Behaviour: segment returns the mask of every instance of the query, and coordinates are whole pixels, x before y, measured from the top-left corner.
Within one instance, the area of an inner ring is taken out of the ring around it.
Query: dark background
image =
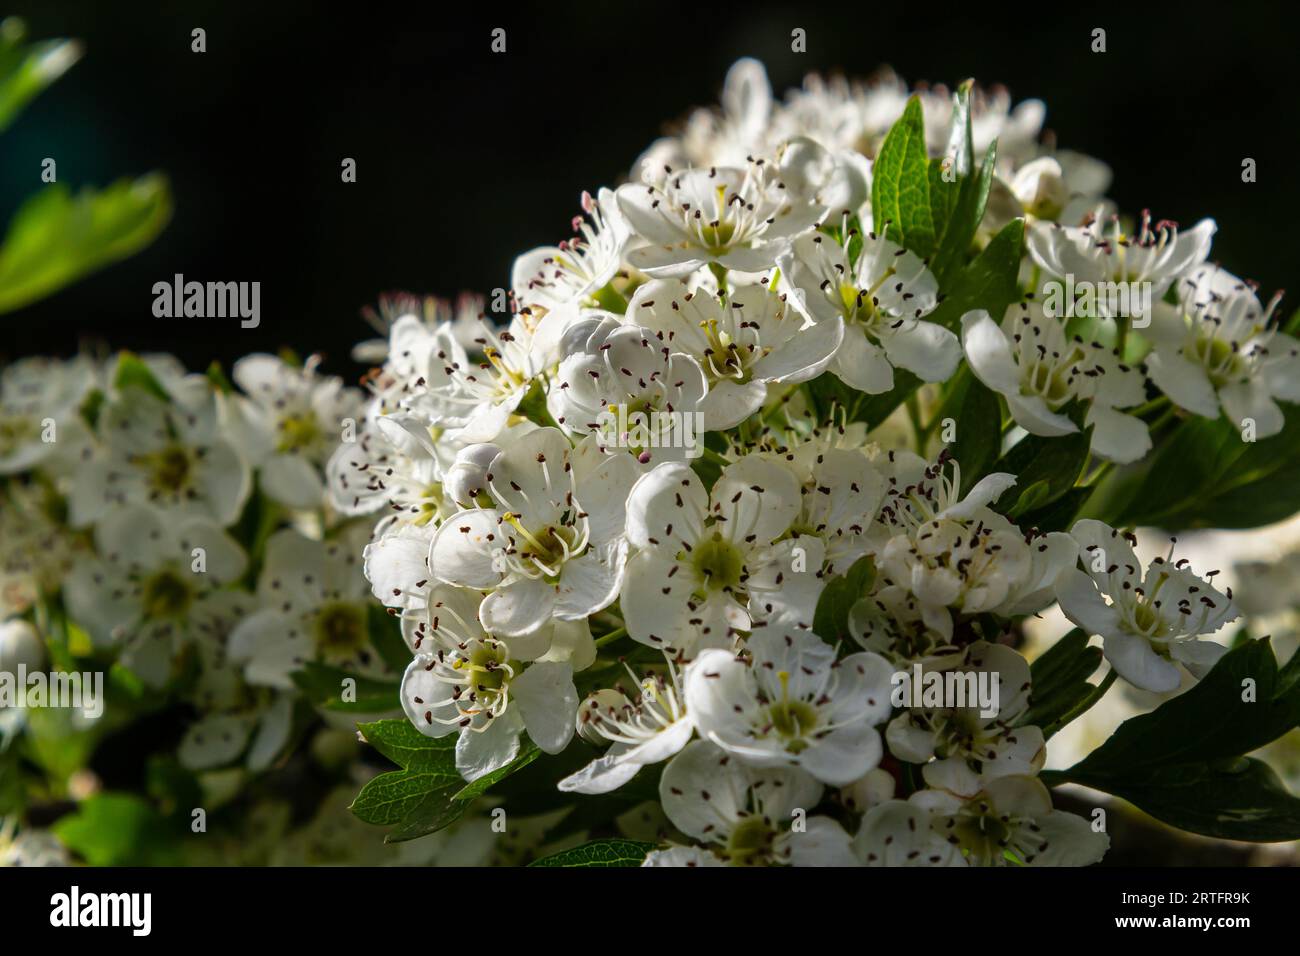
[[[1272,12],[1219,3],[1210,11],[1088,4],[1080,16],[1040,3],[1022,10],[1002,4],[980,5],[978,16],[928,2],[817,8],[806,3],[735,6],[553,2],[533,10],[482,4],[451,12],[434,3],[405,10],[372,4],[48,2],[18,6],[34,37],[75,36],[86,42],[87,54],[0,138],[0,214],[7,220],[23,198],[40,188],[40,160],[55,156],[61,183],[102,185],[124,175],[162,169],[174,184],[176,216],[154,246],[38,304],[0,319],[0,354],[71,353],[87,338],[115,347],[176,352],[192,367],[284,346],[327,354],[327,367],[352,376],[349,347],[370,334],[358,311],[387,289],[446,295],[507,285],[515,254],[567,236],[581,190],[615,183],[666,122],[716,98],[725,70],[741,54],[763,58],[778,94],[815,69],[863,75],[888,62],[907,80],[1002,82],[1019,98],[1042,97],[1059,143],[1104,158],[1116,172],[1111,194],[1123,208],[1191,224],[1206,214],[1220,223],[1213,256],[1237,274],[1258,279],[1265,293],[1294,283],[1297,266],[1292,237],[1300,202],[1297,178],[1296,37]],[[151,286],[179,271],[189,279],[262,282],[262,324],[244,331],[235,320],[154,319]],[[507,29],[508,53],[489,52],[490,29]],[[806,29],[808,53],[790,53],[790,29]],[[340,182],[341,158],[357,159],[358,183]],[[190,53],[190,30],[207,29],[207,53]],[[1107,29],[1108,53],[1091,53],[1091,29]],[[1258,183],[1241,183],[1241,160],[1258,160]]]

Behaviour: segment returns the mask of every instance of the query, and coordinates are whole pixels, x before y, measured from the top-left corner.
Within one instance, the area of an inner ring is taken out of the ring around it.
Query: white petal
[[[513,697],[512,703],[518,707],[529,736],[543,751],[553,754],[561,752],[568,744],[574,733],[578,702],[577,693],[573,683],[571,667],[567,664],[547,662],[537,662],[527,667],[523,674],[511,681],[510,690]]]
[[[485,597],[479,611],[484,629],[493,635],[508,638],[513,636],[531,634],[550,621],[555,602],[555,588],[542,580],[523,578],[507,584]]]
[[[1219,404],[1212,384],[1203,366],[1192,362],[1179,353],[1157,349],[1146,358],[1146,366],[1149,377],[1176,405],[1202,416],[1213,419],[1219,417]]]

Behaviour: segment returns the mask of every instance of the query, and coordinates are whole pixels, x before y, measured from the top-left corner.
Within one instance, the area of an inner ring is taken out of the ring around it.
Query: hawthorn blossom
[[[312,660],[359,674],[383,669],[370,644],[367,605],[369,587],[362,573],[362,552],[371,532],[364,525],[351,524],[333,538],[323,541],[308,538],[295,529],[282,529],[269,539],[257,588],[262,607],[241,620],[230,635],[228,650],[231,659],[243,665],[245,678],[250,684],[288,690],[293,687],[292,675]]]
[[[1041,769],[1046,755],[1044,735],[1038,727],[1019,725],[1029,708],[1030,668],[1023,655],[1008,647],[979,641],[968,646],[954,669],[977,679],[981,674],[997,683],[998,712],[988,716],[974,700],[961,707],[925,708],[916,701],[889,723],[885,736],[891,753],[900,760],[923,765],[922,774],[928,785],[961,794],[973,794],[991,779],[1016,774],[1034,775]]]
[[[462,587],[490,591],[481,610],[484,626],[498,636],[515,637],[533,632],[553,617],[563,621],[584,619],[615,601],[622,583],[627,546],[624,536],[624,504],[637,467],[629,455],[606,456],[575,451],[559,429],[542,428],[525,435],[495,455],[486,474],[491,506],[466,509],[449,516],[431,536],[427,568],[410,572]]]
[[[687,710],[678,666],[666,657],[664,673],[648,673],[638,681],[629,667],[636,689],[631,698],[619,687],[599,690],[589,695],[578,709],[576,732],[585,739],[597,744],[608,743],[609,747],[605,754],[559,782],[560,791],[593,794],[609,793],[630,780],[644,767],[670,758],[688,743],[695,729],[694,721]]]
[[[1077,335],[1069,336],[1060,320],[1046,314],[1037,301],[1010,306],[999,327],[985,310],[974,310],[962,316],[962,343],[972,372],[981,382],[1004,397],[1017,424],[1032,434],[1053,437],[1078,432],[1078,426],[1058,409],[1075,400],[1087,403],[1085,424],[1092,427],[1092,450],[1100,456],[1123,464],[1141,459],[1153,444],[1145,422],[1118,409],[1140,405],[1145,399],[1145,381],[1140,369],[1125,363],[1117,350]]]
[[[512,286],[520,308],[530,313],[538,324],[538,336],[546,345],[557,343],[572,322],[577,320],[580,310],[601,305],[597,297],[620,269],[629,231],[611,190],[602,188],[595,199],[585,191],[580,199],[585,218],[577,215],[573,220],[574,237],[555,246],[543,246],[522,254],[515,260],[512,270]]]
[[[95,528],[96,556],[79,559],[64,581],[64,596],[71,616],[86,629],[97,647],[119,646],[119,660],[152,687],[161,687],[175,674],[183,652],[227,613],[238,596],[222,587],[241,577],[248,559],[238,544],[210,519],[195,516],[173,517],[145,505],[127,504],[105,515]]]
[[[693,656],[697,649],[729,646],[734,633],[749,630],[759,621],[809,627],[822,585],[819,575],[825,546],[819,537],[787,537],[799,513],[799,487],[792,469],[751,455],[725,467],[709,493],[689,466],[678,463],[662,463],[638,479],[627,498],[627,539],[637,552],[628,562],[620,602],[628,632],[635,640],[671,653]]]
[[[625,447],[641,464],[699,456],[704,430],[694,428],[696,413],[701,411],[708,388],[704,373],[693,356],[665,348],[661,350],[649,332],[608,313],[589,313],[566,331],[561,348],[566,357],[560,364],[548,395],[548,408],[558,424],[573,435],[594,435],[603,447]],[[668,433],[666,442],[650,435],[642,436],[629,427],[626,432],[619,432],[620,424],[634,414],[653,429],[664,423],[679,428],[679,434]]]
[[[515,316],[506,328],[495,330],[484,322],[474,345],[483,358],[474,360],[446,324],[430,330],[413,317],[400,318],[393,328],[389,374],[396,383],[388,388],[387,399],[398,406],[389,416],[413,432],[435,426],[447,432],[450,438],[466,443],[493,441],[499,436],[547,361],[534,346],[534,330],[522,316]]]
[[[1054,277],[1072,276],[1075,282],[1149,283],[1151,301],[1158,301],[1172,284],[1205,262],[1217,227],[1212,219],[1203,219],[1192,229],[1180,232],[1176,223],[1164,219],[1152,226],[1150,213],[1144,210],[1133,235],[1126,232],[1118,216],[1094,216],[1083,226],[1073,226],[1041,222],[1033,224],[1027,234],[1027,247],[1032,260]],[[1096,300],[1098,316],[1118,318],[1108,296],[1100,295]]]
[[[951,621],[947,608],[969,615],[990,612],[1006,617],[1035,612],[1050,602],[1052,584],[1075,558],[1078,547],[1070,536],[1060,532],[1046,534],[1026,533],[988,507],[1015,483],[1015,477],[1002,472],[985,476],[962,496],[960,468],[954,461],[951,478],[946,474],[946,452],[937,464],[926,469],[919,478],[903,486],[891,488],[881,515],[897,529],[879,555],[878,568],[883,583],[905,586],[917,597],[925,624],[943,633],[950,633]]]
[[[338,377],[321,377],[316,372],[320,357],[312,356],[300,369],[273,355],[253,354],[240,359],[233,367],[232,377],[246,395],[234,398],[236,428],[242,453],[258,471],[260,489],[274,500],[293,508],[318,507],[326,491],[320,474],[348,427],[354,430],[361,415],[361,396],[356,390],[345,388]]]
[[[533,743],[548,753],[560,753],[572,738],[579,700],[571,678],[575,667],[587,666],[595,655],[586,621],[549,623],[524,639],[502,639],[486,630],[480,620],[479,594],[439,583],[429,588],[423,610],[404,616],[404,632],[415,655],[402,680],[401,703],[408,718],[420,732],[435,739],[457,731],[456,767],[470,781],[509,764],[518,754],[520,733],[526,730]]]
[[[1093,829],[1088,820],[1067,812],[1053,809],[1049,790],[1038,778],[1026,775],[1010,775],[991,780],[976,794],[965,797],[940,790],[921,790],[911,796],[908,802],[930,814],[930,827],[959,851],[970,866],[1086,866],[1098,862],[1109,848],[1109,836]],[[880,847],[881,841],[863,841],[870,848]]]
[[[1274,315],[1281,294],[1262,307],[1253,286],[1216,267],[1209,266],[1199,269],[1178,286],[1178,305],[1158,304],[1153,322],[1145,333],[1155,344],[1145,363],[1151,379],[1176,405],[1213,420],[1223,412],[1237,428],[1253,421],[1255,438],[1267,438],[1281,431],[1285,418],[1275,399],[1300,402],[1300,341],[1276,329]]]
[[[75,472],[70,497],[71,522],[75,527],[91,524],[117,508],[131,504],[146,504],[185,516],[209,517],[222,526],[235,522],[251,489],[250,469],[221,422],[215,393],[205,376],[192,375],[162,380],[166,395],[158,395],[138,385],[128,385],[109,398],[99,412],[97,431],[99,441]]]
[[[843,323],[838,319],[804,328],[802,316],[787,305],[786,295],[770,290],[766,278],[762,283],[738,287],[730,294],[691,290],[678,280],[653,280],[638,287],[627,309],[628,321],[652,332],[662,353],[686,353],[705,371],[708,393],[700,405],[706,427],[713,432],[734,427],[763,406],[774,386],[798,384],[818,376],[833,359],[843,337]]]
[[[883,748],[875,726],[889,717],[892,667],[880,656],[864,651],[837,660],[835,649],[810,632],[768,626],[754,633],[746,643],[749,660],[726,650],[703,650],[689,670],[685,688],[687,704],[701,736],[754,767],[799,767],[827,785],[844,786],[862,777],[879,763]]]
[[[696,168],[671,173],[659,184],[626,184],[615,192],[618,204],[633,234],[644,242],[627,252],[628,263],[653,277],[684,276],[708,264],[743,273],[759,273],[775,265],[794,237],[815,225],[830,208],[855,205],[866,191],[863,175],[808,139],[786,143],[775,163],[762,159],[748,160],[744,166]]]
[[[751,768],[709,741],[698,740],[687,745],[665,768],[659,786],[661,804],[668,818],[679,831],[703,844],[708,852],[732,866],[779,865],[810,866],[853,865],[849,835],[831,817],[810,815],[822,796],[822,784],[796,768]],[[657,854],[676,853],[670,860],[680,865],[700,864],[698,860],[676,848],[651,854],[645,865],[663,865],[670,862]]]
[[[1117,672],[1136,687],[1155,692],[1170,692],[1181,685],[1180,663],[1197,678],[1203,677],[1227,650],[1226,646],[1199,638],[1213,633],[1240,616],[1229,588],[1225,595],[1187,567],[1187,559],[1172,560],[1172,546],[1168,557],[1156,557],[1145,569],[1133,550],[1131,538],[1100,521],[1085,518],[1075,523],[1070,533],[1078,543],[1083,570],[1071,568],[1056,583],[1056,593],[1062,611],[1074,624],[1103,639],[1103,654]]]
[[[0,475],[11,475],[41,467],[63,472],[76,463],[77,455],[89,439],[89,432],[81,416],[81,408],[97,381],[90,360],[76,359],[67,362],[38,358],[23,358],[0,370]]]
[[[793,287],[792,301],[816,323],[844,322],[843,340],[829,367],[845,384],[872,395],[888,391],[894,386],[893,368],[910,370],[924,381],[940,382],[952,375],[961,357],[961,348],[953,332],[923,318],[938,305],[938,287],[934,276],[920,258],[873,231],[864,236],[845,219],[842,241],[824,232],[810,232],[796,239],[790,252],[782,257],[779,265]]]

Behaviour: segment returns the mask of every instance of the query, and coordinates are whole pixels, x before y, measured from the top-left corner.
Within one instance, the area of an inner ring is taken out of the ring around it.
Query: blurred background
[[[906,80],[954,83],[966,77],[1008,85],[1015,99],[1042,98],[1059,144],[1104,158],[1116,172],[1111,195],[1127,212],[1143,209],[1189,225],[1206,214],[1219,220],[1214,256],[1237,274],[1258,279],[1264,292],[1295,285],[1297,262],[1288,241],[1299,206],[1292,34],[1240,5],[1220,6],[1212,18],[1091,4],[1082,16],[1040,6],[1029,16],[995,4],[968,18],[927,3],[823,10],[793,3],[726,6],[569,3],[487,15],[399,12],[375,4],[317,5],[299,2],[136,5],[67,1],[15,5],[35,38],[69,35],[85,42],[85,56],[6,131],[0,156],[0,219],[7,222],[23,198],[40,189],[41,161],[56,157],[60,183],[104,185],[121,176],[164,170],[174,186],[175,216],[157,243],[38,304],[0,318],[0,354],[73,353],[86,338],[139,351],[172,350],[192,368],[282,347],[326,353],[328,370],[352,375],[348,349],[369,333],[358,312],[387,290],[446,295],[507,285],[516,253],[566,237],[582,190],[617,182],[666,121],[716,99],[727,66],[744,54],[763,59],[778,95],[813,70],[865,75],[887,62]],[[235,321],[154,319],[152,285],[177,273],[196,280],[261,281],[262,325],[245,331]],[[490,30],[507,29],[507,53],[489,53]],[[357,159],[357,183],[339,181],[343,157]],[[1090,52],[1092,28],[1107,29],[1107,53]],[[807,30],[807,53],[790,52],[792,28]],[[194,27],[207,30],[207,53],[189,50]],[[1240,180],[1245,156],[1259,164],[1256,184]]]

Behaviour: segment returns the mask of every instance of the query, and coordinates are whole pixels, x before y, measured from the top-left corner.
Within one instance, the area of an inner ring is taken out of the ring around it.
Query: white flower
[[[1145,332],[1156,344],[1145,362],[1152,381],[1179,406],[1204,417],[1218,418],[1221,408],[1235,427],[1244,427],[1247,420],[1253,422],[1257,439],[1276,435],[1282,428],[1285,418],[1275,399],[1300,402],[1300,341],[1273,328],[1272,320],[1280,295],[1264,307],[1249,284],[1214,266],[1198,270],[1177,288],[1179,305],[1157,304],[1153,323]]]
[[[88,360],[80,359],[64,362],[41,358],[23,358],[5,367],[0,372],[0,475],[10,475],[42,466],[58,465],[60,471],[75,462],[77,454],[89,439],[88,431],[80,415],[80,407],[95,384],[94,368]]]
[[[1085,226],[1070,226],[1040,222],[1032,225],[1027,236],[1028,250],[1034,262],[1053,276],[1072,276],[1076,282],[1151,283],[1151,301],[1159,301],[1172,283],[1206,261],[1216,225],[1212,219],[1203,219],[1192,229],[1181,233],[1175,223],[1161,220],[1152,227],[1150,213],[1144,210],[1134,235],[1125,232],[1117,216],[1095,217]],[[1109,296],[1096,297],[1099,315],[1112,317]]]
[[[176,518],[144,505],[132,504],[117,508],[101,519],[95,533],[98,557],[77,562],[64,582],[64,594],[72,618],[86,628],[96,646],[120,645],[122,663],[153,687],[162,686],[172,674],[182,651],[223,617],[236,594],[220,588],[241,577],[247,560],[239,545],[209,519],[191,516]]]
[[[401,318],[392,328],[388,374],[396,384],[389,387],[384,398],[401,409],[392,416],[398,419],[413,418],[410,430],[436,425],[448,432],[450,437],[463,443],[490,442],[498,437],[547,360],[534,347],[534,330],[523,316],[516,316],[505,329],[495,330],[483,322],[476,345],[483,358],[474,360],[459,342],[450,326],[443,325],[431,330],[414,317]]]
[[[1016,482],[1014,476],[1000,472],[986,476],[960,498],[960,469],[954,461],[951,480],[945,473],[946,451],[937,463],[912,482],[891,488],[881,515],[898,529],[882,550],[878,562],[881,584],[907,587],[918,600],[925,624],[948,637],[952,623],[947,608],[969,615],[990,612],[1006,617],[1035,612],[1050,602],[1051,587],[1059,575],[1076,558],[1077,546],[1069,535],[1057,532],[1044,535],[1022,531],[988,506]]]
[[[628,632],[636,640],[668,652],[692,656],[697,648],[729,646],[732,633],[751,630],[756,619],[809,627],[823,581],[819,578],[825,546],[819,537],[786,537],[800,510],[799,484],[791,468],[751,455],[724,468],[710,494],[688,465],[664,462],[638,479],[627,498],[627,537],[637,553],[629,560],[620,602]]]
[[[988,783],[981,792],[966,798],[940,790],[922,790],[910,796],[909,803],[930,813],[930,827],[959,851],[970,866],[1087,866],[1099,861],[1110,845],[1107,834],[1093,830],[1088,820],[1070,813],[1053,809],[1049,791],[1035,776],[1002,776]]]
[[[633,233],[646,243],[628,252],[628,262],[653,277],[683,276],[709,264],[743,273],[757,273],[772,267],[794,237],[816,224],[830,208],[851,204],[853,195],[866,191],[857,174],[810,140],[787,144],[776,164],[757,158],[740,167],[698,168],[672,173],[660,184],[628,184],[617,189],[617,202]]]
[[[561,791],[594,794],[608,793],[623,785],[645,766],[665,760],[680,751],[691,738],[694,728],[693,720],[687,710],[677,665],[670,659],[665,659],[665,673],[649,673],[638,681],[628,668],[636,684],[636,693],[630,698],[619,688],[604,689],[589,695],[577,711],[577,732],[594,743],[611,743],[606,753],[558,783]]]
[[[939,628],[934,628],[927,624],[916,596],[907,587],[897,584],[887,585],[878,581],[872,592],[855,603],[850,610],[848,623],[850,634],[866,649],[879,654],[903,669],[920,662],[927,670],[941,670],[957,665],[963,652],[954,642],[950,614]],[[941,612],[937,614],[942,622],[946,616]]]
[[[354,430],[362,416],[361,393],[344,387],[339,377],[321,377],[315,372],[320,358],[314,355],[300,369],[271,354],[252,354],[241,359],[233,366],[232,377],[247,397],[235,396],[235,430],[240,438],[240,449],[258,471],[259,487],[272,499],[293,508],[318,508],[325,497],[321,472],[350,421]]]
[[[573,219],[574,237],[555,246],[543,246],[521,255],[513,263],[512,284],[520,309],[530,312],[538,323],[538,337],[550,345],[557,343],[570,323],[576,320],[581,309],[599,305],[596,296],[614,277],[620,267],[629,232],[610,190],[602,188],[595,199],[588,193],[582,193],[582,207],[590,221],[579,216]]]
[[[891,754],[909,763],[923,764],[922,773],[928,785],[968,796],[994,778],[1016,774],[1036,775],[1046,758],[1045,741],[1040,728],[1019,725],[1030,704],[1030,671],[1028,663],[1017,651],[1005,646],[978,641],[969,646],[955,668],[964,675],[984,676],[997,683],[997,714],[985,715],[979,703],[971,700],[963,707],[923,708],[918,701],[890,722],[885,735]]]
[[[875,653],[859,652],[837,661],[835,649],[810,632],[770,627],[756,631],[746,642],[750,661],[725,650],[703,650],[687,673],[686,702],[701,735],[753,767],[799,767],[826,784],[844,787],[877,766],[883,751],[875,726],[889,717],[892,667]]]
[[[370,514],[383,509],[390,519],[399,523],[428,523],[456,510],[446,502],[440,480],[443,470],[439,455],[446,452],[430,435],[425,443],[392,420],[382,417],[372,424],[359,425],[355,440],[340,442],[324,468],[329,503],[344,516]]]
[[[973,374],[989,388],[1003,395],[1016,423],[1034,435],[1056,436],[1078,432],[1076,424],[1057,410],[1074,399],[1088,403],[1085,423],[1093,427],[1092,448],[1098,455],[1120,463],[1136,462],[1152,447],[1147,425],[1135,416],[1123,414],[1118,409],[1139,405],[1145,398],[1144,378],[1139,370],[1123,362],[1117,350],[1076,336],[1068,336],[1060,320],[1046,314],[1039,302],[1022,302],[1008,309],[1000,328],[985,310],[974,310],[962,316],[962,342]]]
[[[659,786],[661,803],[668,818],[681,832],[707,846],[712,853],[734,866],[767,865],[824,866],[853,865],[849,835],[830,817],[810,815],[822,795],[823,785],[800,770],[788,768],[756,768],[745,765],[728,752],[707,741],[699,740],[687,745],[665,768]]]
[[[801,328],[804,318],[786,304],[786,296],[769,290],[766,278],[763,283],[738,287],[728,296],[725,292],[714,295],[702,290],[692,293],[682,281],[655,279],[637,288],[627,310],[628,320],[653,333],[661,351],[687,353],[703,368],[708,381],[708,393],[701,405],[705,425],[710,431],[731,429],[763,406],[772,385],[801,383],[819,375],[832,360],[843,337],[843,323],[838,319]]]
[[[512,637],[531,633],[551,619],[580,620],[610,605],[618,595],[625,563],[624,504],[636,470],[630,455],[603,456],[590,449],[584,454],[577,453],[558,429],[546,428],[527,433],[495,456],[487,473],[488,492],[494,506],[466,509],[448,517],[432,536],[427,570],[411,572],[459,586],[489,591],[481,612],[485,627],[498,636]],[[387,601],[382,589],[376,595]]]
[[[523,731],[546,753],[559,753],[573,737],[578,701],[572,678],[574,666],[586,666],[595,655],[586,621],[558,622],[519,640],[504,641],[485,630],[479,619],[478,593],[438,584],[429,589],[424,611],[404,617],[404,630],[415,655],[402,680],[401,702],[408,719],[424,735],[438,738],[457,731],[456,767],[468,781],[505,766],[518,755],[519,734]],[[545,656],[567,658],[538,660]]]
[[[1139,688],[1159,692],[1173,691],[1181,684],[1178,662],[1199,678],[1205,675],[1228,649],[1222,645],[1197,638],[1213,633],[1240,615],[1229,588],[1226,596],[1186,567],[1187,561],[1158,557],[1144,570],[1127,536],[1099,521],[1085,519],[1076,523],[1070,532],[1080,546],[1080,558],[1088,573],[1071,568],[1057,581],[1056,592],[1062,611],[1076,625],[1102,638],[1105,657],[1120,675]]]
[[[792,526],[793,535],[819,537],[824,545],[822,571],[827,575],[842,573],[871,549],[871,528],[885,494],[886,481],[862,447],[838,447],[818,438],[785,446],[777,446],[769,456],[793,470],[800,482],[800,510]]]
[[[872,807],[865,813],[853,841],[853,850],[858,860],[865,866],[899,867],[904,866],[933,867],[967,866],[967,861],[957,843],[949,841],[933,824],[935,819],[930,811],[910,800],[887,799]]]
[[[241,620],[230,636],[228,652],[232,660],[243,665],[245,677],[250,684],[289,690],[293,687],[292,674],[311,660],[358,673],[374,670],[379,663],[368,641],[368,585],[362,573],[361,554],[370,530],[363,525],[351,524],[336,537],[325,541],[313,540],[290,528],[279,531],[269,539],[257,587],[263,607]]]
[[[146,503],[178,514],[210,517],[223,526],[235,522],[251,489],[250,469],[219,423],[216,397],[206,377],[194,375],[172,380],[164,379],[170,401],[132,385],[108,400],[100,410],[97,430],[101,444],[76,472],[70,498],[71,522],[75,527],[89,524],[124,504]]]
[[[603,446],[613,438],[643,464],[699,455],[704,437],[694,426],[709,386],[695,357],[660,345],[648,330],[622,323],[620,317],[606,313],[590,313],[569,327],[560,346],[566,357],[560,364],[548,395],[548,407],[556,422],[572,434],[597,436]],[[652,428],[680,423],[680,434],[667,430],[667,441],[641,444],[630,426],[626,434],[617,432],[619,422],[634,413],[645,417],[641,419]],[[685,427],[690,427],[694,448],[686,440]]]
[[[846,384],[873,395],[892,389],[894,366],[911,371],[925,381],[943,381],[952,374],[961,358],[961,347],[952,331],[922,318],[934,309],[938,300],[937,281],[920,258],[873,231],[864,237],[854,228],[848,228],[846,216],[842,244],[824,232],[811,232],[798,238],[779,264],[795,289],[791,299],[817,323],[844,321],[844,338],[829,368]],[[853,258],[849,251],[857,241],[861,246]]]

